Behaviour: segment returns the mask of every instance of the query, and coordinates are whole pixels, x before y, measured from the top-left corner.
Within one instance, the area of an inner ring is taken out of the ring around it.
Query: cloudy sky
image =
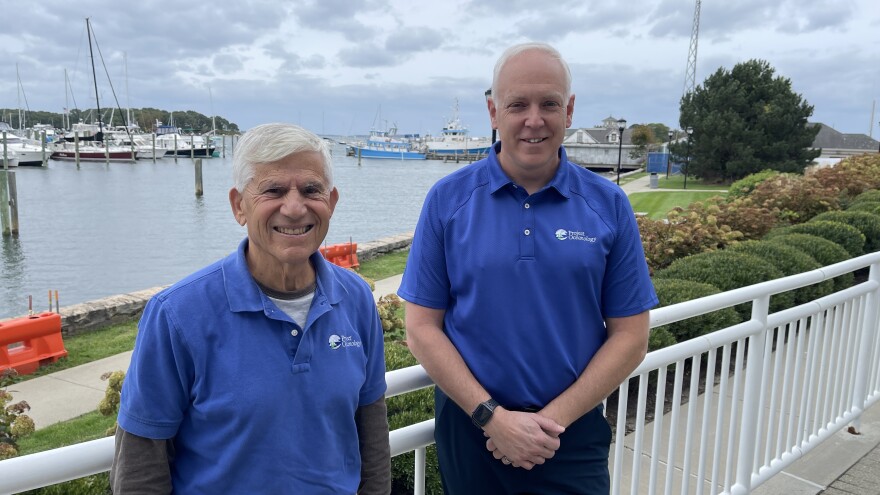
[[[66,104],[80,108],[95,107],[84,18],[90,17],[101,58],[96,57],[102,107],[114,106],[108,75],[121,105],[221,115],[245,129],[269,121],[296,122],[320,133],[350,135],[396,123],[402,132],[438,133],[458,99],[461,118],[475,136],[490,134],[484,99],[495,60],[505,47],[521,41],[540,40],[555,45],[571,65],[576,103],[574,121],[576,127],[593,126],[609,115],[626,118],[631,123],[659,122],[677,127],[694,11],[694,0],[630,0],[625,2],[502,0],[451,0],[427,2],[406,0],[239,0],[193,1],[0,0],[0,109],[26,106],[32,110],[62,111]],[[709,0],[702,2],[696,75],[698,84],[716,69],[754,58],[766,59],[815,109],[812,121],[824,122],[843,132],[879,134],[880,103],[872,118],[872,103],[880,98],[880,7],[875,0]],[[65,68],[70,82],[70,95],[65,103]],[[19,98],[16,69],[25,95]]]

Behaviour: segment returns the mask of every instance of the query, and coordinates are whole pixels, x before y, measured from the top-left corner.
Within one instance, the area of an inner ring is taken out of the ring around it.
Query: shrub
[[[649,268],[652,274],[655,270],[664,268],[677,259],[700,252],[718,249],[741,238],[742,234],[733,230],[728,226],[719,224],[716,217],[709,215],[702,219],[699,212],[687,211],[679,207],[668,212],[666,221],[641,217],[637,219],[642,242]]]
[[[17,440],[31,434],[36,429],[33,420],[26,413],[30,408],[26,401],[10,404],[13,399],[12,394],[7,391],[7,386],[17,374],[13,368],[0,371],[0,460],[7,459],[18,455],[18,445]]]
[[[751,174],[737,181],[733,182],[728,190],[728,199],[736,199],[746,197],[754,190],[757,185],[766,180],[780,175],[779,171],[767,169],[756,173]]]
[[[810,234],[827,239],[840,245],[849,253],[850,257],[857,257],[864,253],[863,249],[865,242],[865,236],[857,229],[849,225],[838,222],[826,221],[814,221],[808,223],[778,228],[772,230],[767,237],[773,237],[786,234],[795,233]]]
[[[870,202],[880,202],[880,189],[872,189],[864,192],[854,197],[851,203]]]
[[[652,330],[652,337],[658,332],[665,331],[672,337],[675,342],[681,342],[731,326],[741,322],[741,318],[733,308],[725,308],[723,309],[658,327]],[[659,300],[659,308],[719,293],[721,292],[716,286],[684,279],[662,278],[656,278],[652,281]],[[658,336],[658,341],[662,336],[662,332]]]
[[[848,207],[847,205],[846,211],[862,211],[870,213],[877,215],[880,215],[880,201],[858,201],[851,203]]]
[[[809,234],[800,233],[780,234],[766,240],[771,243],[777,243],[796,248],[809,255],[819,263],[822,267],[834,264],[851,258],[850,254],[840,245],[825,238]],[[854,277],[851,272],[832,279],[835,291],[839,291],[852,285]]]
[[[880,216],[868,212],[852,211],[830,211],[818,215],[809,221],[808,223],[826,221],[839,222],[856,228],[862,233],[865,239],[864,248],[864,252],[872,252],[880,249]]]
[[[872,189],[880,189],[880,157],[876,154],[863,154],[863,155],[846,158],[834,166],[816,171],[812,176],[827,188],[839,190],[840,198],[845,203],[865,192]]]
[[[821,268],[820,264],[811,256],[796,248],[779,243],[775,243],[764,241],[748,241],[731,245],[728,249],[735,252],[742,252],[753,255],[770,262],[786,276],[794,275]],[[819,283],[803,287],[794,291],[795,304],[799,304],[814,300],[831,293],[834,289],[834,284],[830,279]]]
[[[758,184],[749,196],[757,205],[770,209],[778,209],[781,220],[794,224],[803,222],[822,212],[839,209],[838,190],[833,188],[825,188],[816,178],[787,174],[780,174]]]
[[[674,337],[665,326],[652,329],[649,336],[648,347],[648,352],[652,352],[678,343]]]
[[[742,235],[738,238],[744,240],[761,238],[779,222],[779,211],[775,209],[768,209],[758,205],[750,198],[741,198],[732,200],[717,196],[701,202],[695,202],[688,206],[688,210],[696,213],[700,221],[713,222],[720,226],[728,226],[732,232],[738,232]]]
[[[424,389],[389,398],[387,400],[389,428],[393,430],[427,420],[434,417],[433,386]],[[414,451],[392,458],[392,493],[414,493]],[[416,365],[417,361],[403,342],[386,342],[385,347],[386,369],[390,371]],[[435,447],[432,445],[427,448],[426,463],[426,493],[442,493]]]
[[[402,314],[402,308],[403,304],[400,298],[394,294],[387,294],[380,297],[377,303],[377,309],[379,314],[386,340],[404,340],[405,326]]]
[[[656,273],[654,278],[673,279],[682,279],[709,284],[718,288],[723,292],[783,277],[783,273],[768,262],[752,255],[724,250],[693,255],[675,261],[667,268]],[[775,312],[792,306],[794,298],[790,291],[772,296],[771,299],[770,311]],[[740,304],[735,309],[745,319],[750,319],[750,304]]]

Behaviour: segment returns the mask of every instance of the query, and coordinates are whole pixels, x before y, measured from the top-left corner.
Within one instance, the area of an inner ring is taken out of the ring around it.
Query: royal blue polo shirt
[[[634,215],[625,193],[614,183],[568,161],[564,149],[559,149],[560,165],[550,184],[530,195],[503,172],[498,161],[499,142],[487,158],[460,169],[437,182],[427,193],[398,295],[411,303],[445,311],[443,329],[479,382],[498,401],[508,408],[543,407],[575,382],[606,338],[605,318],[638,315],[658,303],[651,283]]]
[[[141,319],[132,361],[123,386],[118,424],[129,433],[152,439],[173,439],[175,454],[171,469],[175,494],[266,493],[352,494],[358,489],[361,466],[358,435],[354,419],[357,408],[377,401],[386,392],[382,328],[369,286],[353,272],[328,263],[317,253],[310,258],[317,275],[316,289],[305,327],[300,327],[261,292],[249,272],[245,258],[246,238],[232,255],[201,270],[151,298]]]

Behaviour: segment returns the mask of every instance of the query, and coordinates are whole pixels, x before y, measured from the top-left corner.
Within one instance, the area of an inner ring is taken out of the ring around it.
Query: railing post
[[[751,319],[763,323],[763,331],[748,339],[748,352],[743,396],[742,417],[739,432],[739,438],[735,484],[731,488],[731,494],[748,494],[751,490],[751,477],[754,465],[754,455],[757,438],[759,408],[762,391],[762,384],[764,372],[763,368],[767,334],[766,326],[769,310],[770,295],[768,294],[753,301]],[[745,349],[738,349],[737,352],[745,352]]]
[[[861,424],[861,414],[865,408],[867,382],[871,372],[870,367],[872,359],[871,353],[873,348],[873,344],[878,336],[878,305],[880,305],[880,286],[865,296],[867,305],[864,320],[862,324],[858,355],[855,370],[855,380],[853,387],[851,410],[856,413],[852,425],[858,434]],[[868,280],[880,283],[880,263],[873,263],[870,269]]]
[[[426,447],[423,447],[415,449],[414,476],[414,495],[425,495],[426,491]]]

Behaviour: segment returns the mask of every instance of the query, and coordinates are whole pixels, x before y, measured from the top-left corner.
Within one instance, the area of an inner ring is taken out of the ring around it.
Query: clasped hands
[[[536,413],[510,411],[500,407],[495,410],[492,420],[484,427],[484,434],[487,438],[486,447],[493,455],[497,459],[505,464],[530,470],[536,465],[541,464],[553,457],[560,444],[559,435],[566,429],[553,420]]]

